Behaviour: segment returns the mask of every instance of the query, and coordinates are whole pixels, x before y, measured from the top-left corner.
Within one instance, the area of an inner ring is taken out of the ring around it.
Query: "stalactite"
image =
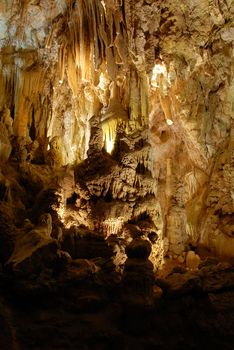
[[[60,82],[62,83],[64,79],[65,69],[65,61],[66,49],[66,45],[61,45],[59,57],[59,70]]]
[[[148,125],[148,117],[149,111],[148,102],[149,96],[148,98],[149,84],[149,79],[147,74],[143,74],[143,75],[140,80],[140,94],[141,98],[140,103],[141,101],[141,120],[142,126],[144,126]]]
[[[65,64],[66,60],[68,60],[68,66],[71,85],[73,92],[77,92],[77,88],[74,87],[74,84],[79,85],[85,80],[92,80],[92,75],[94,68],[98,68],[103,58],[102,49],[99,48],[103,46],[101,34],[99,36],[100,26],[105,33],[105,23],[104,19],[105,15],[102,4],[96,0],[90,0],[86,1],[82,0],[83,1],[76,2],[74,8],[72,5],[68,7],[67,14],[69,21],[65,23],[65,30],[62,37],[61,36],[62,43],[60,51],[60,62],[59,67],[61,79],[62,81],[63,79]],[[70,73],[76,69],[77,70],[76,75],[79,77],[77,82],[71,80],[72,73]],[[73,63],[75,63],[76,67],[71,68]]]
[[[140,96],[138,86],[138,80],[137,73],[134,69],[131,73],[130,84],[130,110],[131,108],[130,117],[130,121],[134,129],[134,123],[136,126],[138,122],[139,124],[139,115],[140,111],[139,108],[139,104]]]
[[[67,63],[67,69],[68,81],[71,88],[74,96],[77,96],[78,92],[80,76],[80,72],[77,68],[75,64],[75,62],[71,52],[68,52]]]
[[[38,95],[43,89],[44,79],[43,69],[41,72],[40,66],[37,70],[33,70],[18,72],[17,76],[16,91],[15,93],[16,99],[15,103],[16,107],[16,114],[14,122],[15,135],[19,136],[26,137],[28,129],[28,122],[30,118],[30,114],[31,106],[34,105],[35,110],[41,109],[40,102],[38,99]]]
[[[43,98],[43,93],[48,94],[49,91],[46,92],[46,84],[47,80],[45,78],[46,69],[37,62],[38,58],[36,53],[30,50],[14,51],[13,56],[9,56],[9,51],[6,49],[1,52],[1,65],[2,67],[0,75],[0,112],[5,106],[10,109],[14,120],[13,124],[14,134],[17,136],[29,139],[29,131],[32,121],[32,112],[33,110],[35,127],[37,130],[37,134],[45,135],[45,129],[46,121],[43,126],[39,124],[45,116],[49,117],[48,109],[47,108],[49,101]],[[39,129],[43,127],[43,131]]]
[[[118,119],[114,119],[114,117],[112,120],[108,120],[102,123],[103,133],[103,141],[105,145],[105,147],[108,153],[112,153],[115,144],[117,127],[118,123]]]
[[[103,228],[103,231],[107,239],[110,235],[117,235],[121,230],[124,224],[124,222],[123,218],[119,217],[117,218],[119,219],[109,219],[105,220],[102,224]]]

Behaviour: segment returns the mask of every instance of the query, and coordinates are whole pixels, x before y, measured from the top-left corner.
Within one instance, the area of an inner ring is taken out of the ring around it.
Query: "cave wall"
[[[155,209],[164,250],[171,256],[181,255],[190,246],[204,245],[220,256],[234,256],[234,227],[233,216],[234,182],[233,151],[234,84],[233,75],[234,5],[232,0],[175,1],[131,0],[84,0],[80,1],[64,0],[45,1],[9,0],[0,3],[0,79],[1,143],[0,156],[2,163],[8,162],[12,149],[12,139],[18,146],[40,149],[41,158],[37,161],[58,168],[65,165],[77,164],[86,159],[94,143],[99,143],[110,153],[118,140],[118,127],[122,127],[129,142],[139,133],[147,132],[147,140],[151,146],[148,153],[155,197]],[[93,116],[101,127],[101,134],[92,140]]]

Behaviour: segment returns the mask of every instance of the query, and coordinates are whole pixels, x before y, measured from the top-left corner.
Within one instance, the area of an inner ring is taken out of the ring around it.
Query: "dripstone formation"
[[[0,348],[4,350],[75,349],[87,350],[114,349],[153,349],[168,350],[221,348],[225,350],[233,350],[233,326],[234,200],[234,62],[234,4],[232,0],[179,1],[175,0],[5,0],[0,2],[0,330]]]

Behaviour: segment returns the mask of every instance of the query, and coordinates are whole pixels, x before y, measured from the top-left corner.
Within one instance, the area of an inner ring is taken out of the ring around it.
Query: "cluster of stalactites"
[[[126,127],[126,132],[130,133],[135,130],[144,127],[148,122],[148,75],[138,71],[131,61],[125,17],[125,9],[122,1],[81,0],[68,4],[63,16],[53,26],[47,43],[49,47],[55,37],[59,45],[59,79],[61,85],[67,80],[74,96],[79,96],[79,114],[85,116],[87,112],[87,103],[90,114],[84,119],[88,120],[94,113],[104,115],[103,130],[103,140],[106,150],[111,153],[115,145],[117,126],[125,121]],[[92,90],[92,102],[86,95],[87,89]],[[112,95],[113,85],[117,88],[120,93]],[[103,87],[103,75],[108,83]],[[108,96],[107,101],[103,102],[104,95]]]
[[[59,58],[59,77],[61,84],[67,76],[69,85],[72,90],[74,96],[82,94],[82,90],[87,82],[97,89],[100,82],[100,78],[101,74],[107,74],[110,82],[121,83],[123,103],[129,109],[130,113],[129,117],[131,121],[130,129],[133,129],[145,126],[148,121],[148,78],[147,74],[138,71],[131,59],[131,54],[129,51],[129,41],[125,19],[125,9],[121,1],[116,1],[82,0],[67,7],[67,10],[63,16],[63,23],[59,22],[54,25],[48,43],[52,42],[52,39],[55,34],[60,45]],[[95,94],[99,95],[98,90]]]
[[[123,10],[121,5],[116,3],[112,11],[108,6],[106,7],[104,1],[94,0],[81,0],[69,4],[63,18],[63,23],[59,22],[54,25],[48,43],[49,46],[52,41],[54,33],[57,37],[60,46],[59,61],[59,71],[60,81],[63,82],[66,72],[69,83],[74,95],[78,94],[81,83],[85,81],[91,82],[95,85],[100,74],[99,68],[102,64],[101,72],[107,70],[111,79],[114,80],[124,65],[126,69],[127,57],[127,40],[123,17]]]
[[[13,125],[14,135],[21,137],[29,137],[29,129],[32,123],[39,134],[44,132],[40,128],[40,122],[44,117],[45,121],[48,116],[48,112],[46,100],[47,96],[42,93],[45,86],[44,77],[45,71],[41,66],[33,65],[33,61],[37,59],[35,52],[18,53],[13,51],[10,55],[8,51],[2,50],[1,57],[0,90],[0,112],[6,107],[12,111],[11,116],[14,117]]]
[[[124,125],[126,133],[130,134],[148,124],[148,76],[143,71],[139,72],[131,58],[126,18],[125,14],[126,8],[122,1],[116,0],[62,0],[55,0],[51,4],[52,8],[56,3],[58,15],[52,18],[51,27],[45,46],[39,50],[28,49],[11,52],[7,51],[5,57],[11,61],[7,63],[1,56],[0,89],[0,113],[5,106],[10,109],[13,122],[14,134],[30,140],[30,128],[37,135],[31,135],[36,139],[40,138],[44,143],[56,136],[61,138],[68,154],[64,163],[84,159],[89,141],[90,118],[94,115],[100,115],[103,131],[103,142],[107,151],[111,153],[116,142],[117,130],[120,124]],[[77,140],[76,145],[68,143],[58,124],[68,125],[68,119],[73,128],[71,132],[67,129],[70,139],[75,135]],[[30,1],[16,2],[21,14],[23,5],[25,21],[29,15]],[[57,106],[56,99],[61,106],[64,102],[65,112]],[[45,10],[42,3],[41,13],[46,19]],[[72,94],[68,93],[70,87]]]

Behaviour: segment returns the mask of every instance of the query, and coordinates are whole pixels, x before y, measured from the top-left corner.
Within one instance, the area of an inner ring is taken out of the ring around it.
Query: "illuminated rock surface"
[[[232,0],[173,1],[169,0],[37,0],[1,0],[0,5],[0,254],[2,295],[0,292],[0,326],[6,331],[0,337],[4,349],[135,349],[232,348],[233,269],[234,253],[234,130],[234,79],[234,5]],[[131,305],[128,316],[123,309],[127,299]],[[154,272],[160,288],[151,284]],[[131,256],[131,247],[138,251],[139,256]],[[51,224],[40,221],[46,217]],[[139,280],[139,288],[133,291]]]

